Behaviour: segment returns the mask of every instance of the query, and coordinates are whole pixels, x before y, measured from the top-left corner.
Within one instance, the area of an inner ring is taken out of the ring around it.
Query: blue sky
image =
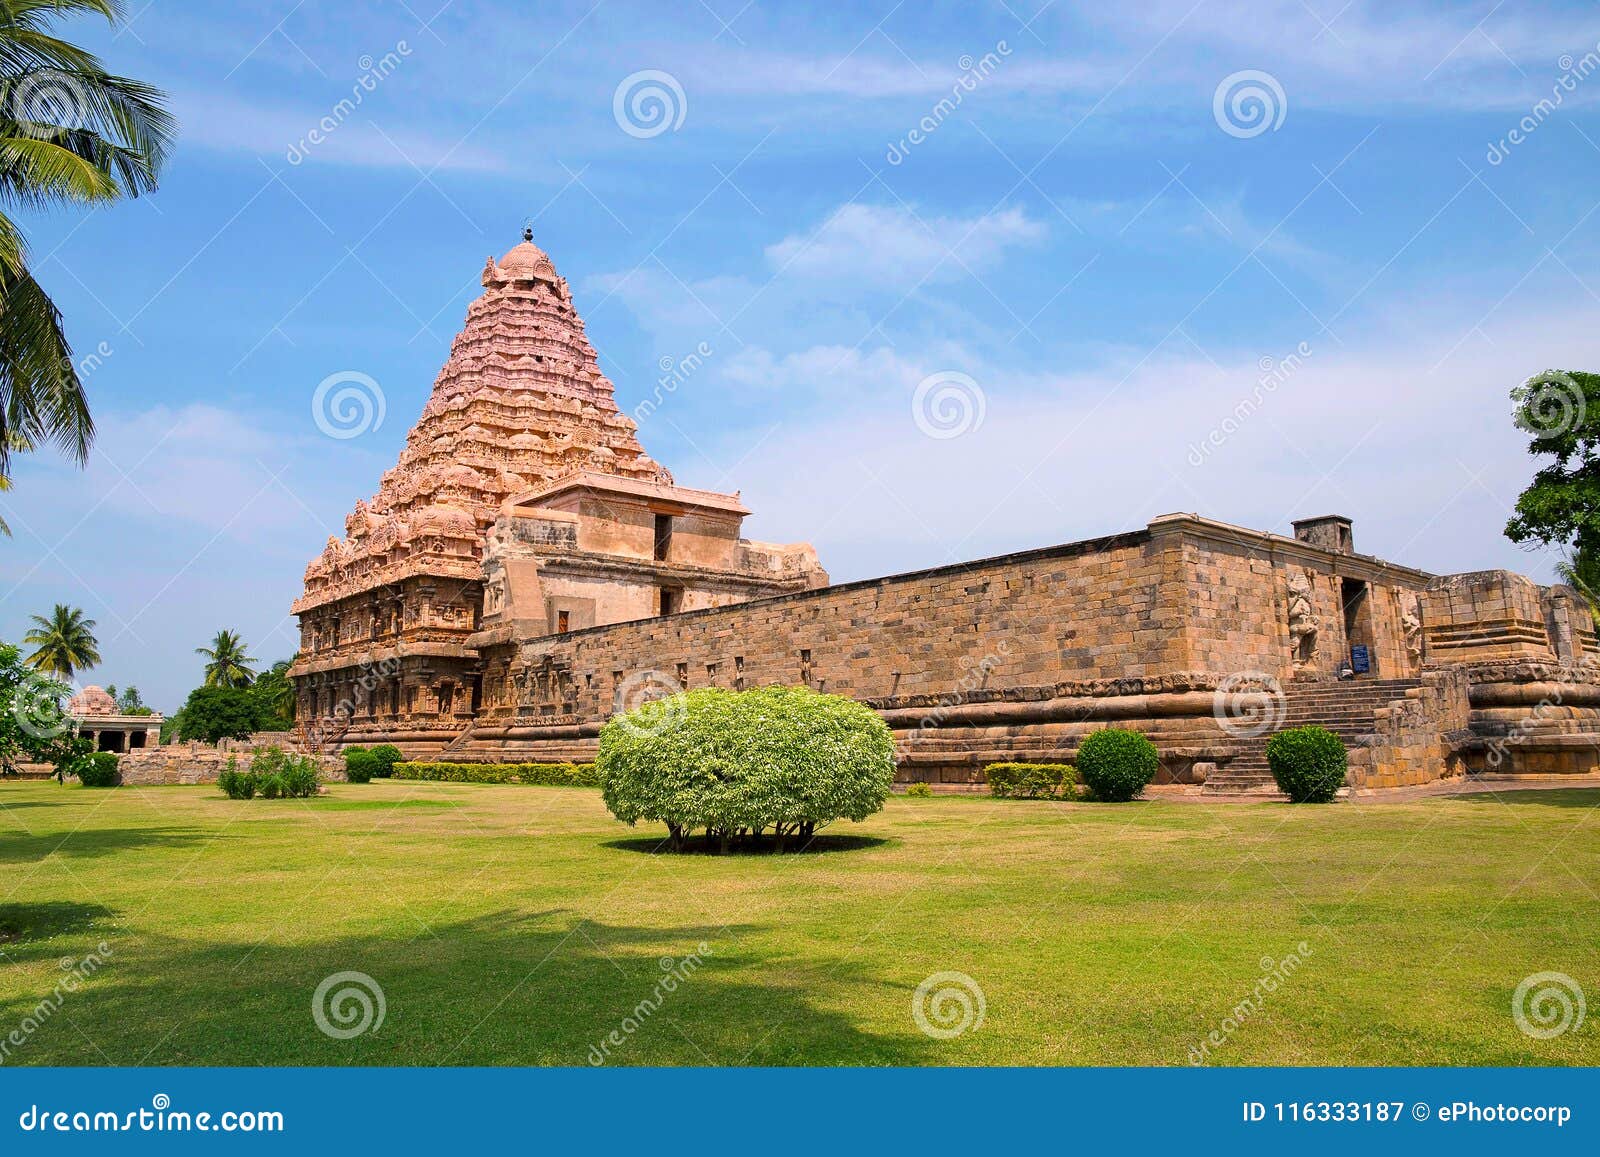
[[[305,563],[396,457],[478,285],[484,258],[512,246],[526,223],[568,279],[624,410],[653,395],[663,361],[711,351],[640,427],[645,446],[687,485],[743,491],[752,538],[813,541],[836,579],[867,577],[1125,529],[1177,509],[1286,533],[1290,519],[1333,511],[1355,518],[1358,548],[1439,572],[1502,566],[1548,577],[1550,558],[1506,543],[1499,531],[1533,464],[1508,418],[1510,388],[1546,367],[1594,368],[1600,310],[1600,16],[1583,4],[1260,2],[871,4],[683,3],[148,3],[120,31],[71,24],[114,68],[170,91],[183,135],[157,196],[104,211],[28,218],[35,270],[64,311],[101,429],[88,471],[42,454],[18,464],[0,555],[0,638],[61,600],[97,619],[105,662],[92,681],[138,684],[152,703],[173,710],[200,675],[194,650],[222,626],[240,630],[262,660],[289,656],[298,637],[287,611]],[[384,394],[383,422],[355,439],[325,437],[310,410],[317,383],[342,370],[369,374]],[[629,94],[653,83],[667,98],[666,122],[630,113]]]

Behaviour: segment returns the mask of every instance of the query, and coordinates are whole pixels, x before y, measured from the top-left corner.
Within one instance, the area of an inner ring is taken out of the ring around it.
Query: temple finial
[[[533,234],[531,226],[525,226],[523,233],[523,241],[531,243]]]

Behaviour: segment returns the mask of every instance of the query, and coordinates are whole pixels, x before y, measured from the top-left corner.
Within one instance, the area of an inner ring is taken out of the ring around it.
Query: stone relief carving
[[[1400,596],[1401,624],[1407,653],[1414,667],[1420,666],[1422,660],[1423,640],[1420,600],[1416,592],[1402,592]]]
[[[1319,620],[1313,609],[1312,599],[1313,593],[1311,578],[1302,571],[1291,575],[1288,581],[1288,624],[1291,643],[1291,656],[1294,669],[1298,670],[1315,661],[1318,652]]]

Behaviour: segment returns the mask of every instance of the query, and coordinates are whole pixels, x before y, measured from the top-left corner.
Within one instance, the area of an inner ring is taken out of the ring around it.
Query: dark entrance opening
[[[123,749],[123,733],[119,731],[102,731],[99,735],[97,747],[99,751],[121,753]]]
[[[672,538],[672,516],[657,514],[654,519],[654,560],[659,561],[667,561],[669,556]]]
[[[134,731],[129,734],[129,750],[145,748],[148,734],[144,731]]]
[[[1376,673],[1377,659],[1373,645],[1370,602],[1368,584],[1364,581],[1344,578],[1340,580],[1344,623],[1347,646],[1353,654],[1357,647],[1364,648],[1368,658],[1369,668],[1367,672],[1357,671],[1357,676]],[[1352,659],[1352,665],[1359,668],[1359,664]]]
[[[674,588],[662,587],[660,591],[660,613],[664,616],[676,613],[681,607],[681,591]]]

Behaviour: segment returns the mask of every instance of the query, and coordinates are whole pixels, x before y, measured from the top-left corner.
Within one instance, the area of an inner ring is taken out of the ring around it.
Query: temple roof
[[[484,292],[472,303],[396,466],[383,475],[374,498],[358,507],[347,522],[345,540],[336,539],[306,568],[306,592],[295,609],[343,597],[372,585],[380,573],[391,578],[412,555],[481,557],[483,540],[502,500],[581,470],[668,486],[672,476],[645,453],[635,435],[636,423],[618,410],[612,384],[601,371],[566,282],[526,230],[523,241],[484,265]],[[368,535],[372,511],[394,521],[392,533]]]

